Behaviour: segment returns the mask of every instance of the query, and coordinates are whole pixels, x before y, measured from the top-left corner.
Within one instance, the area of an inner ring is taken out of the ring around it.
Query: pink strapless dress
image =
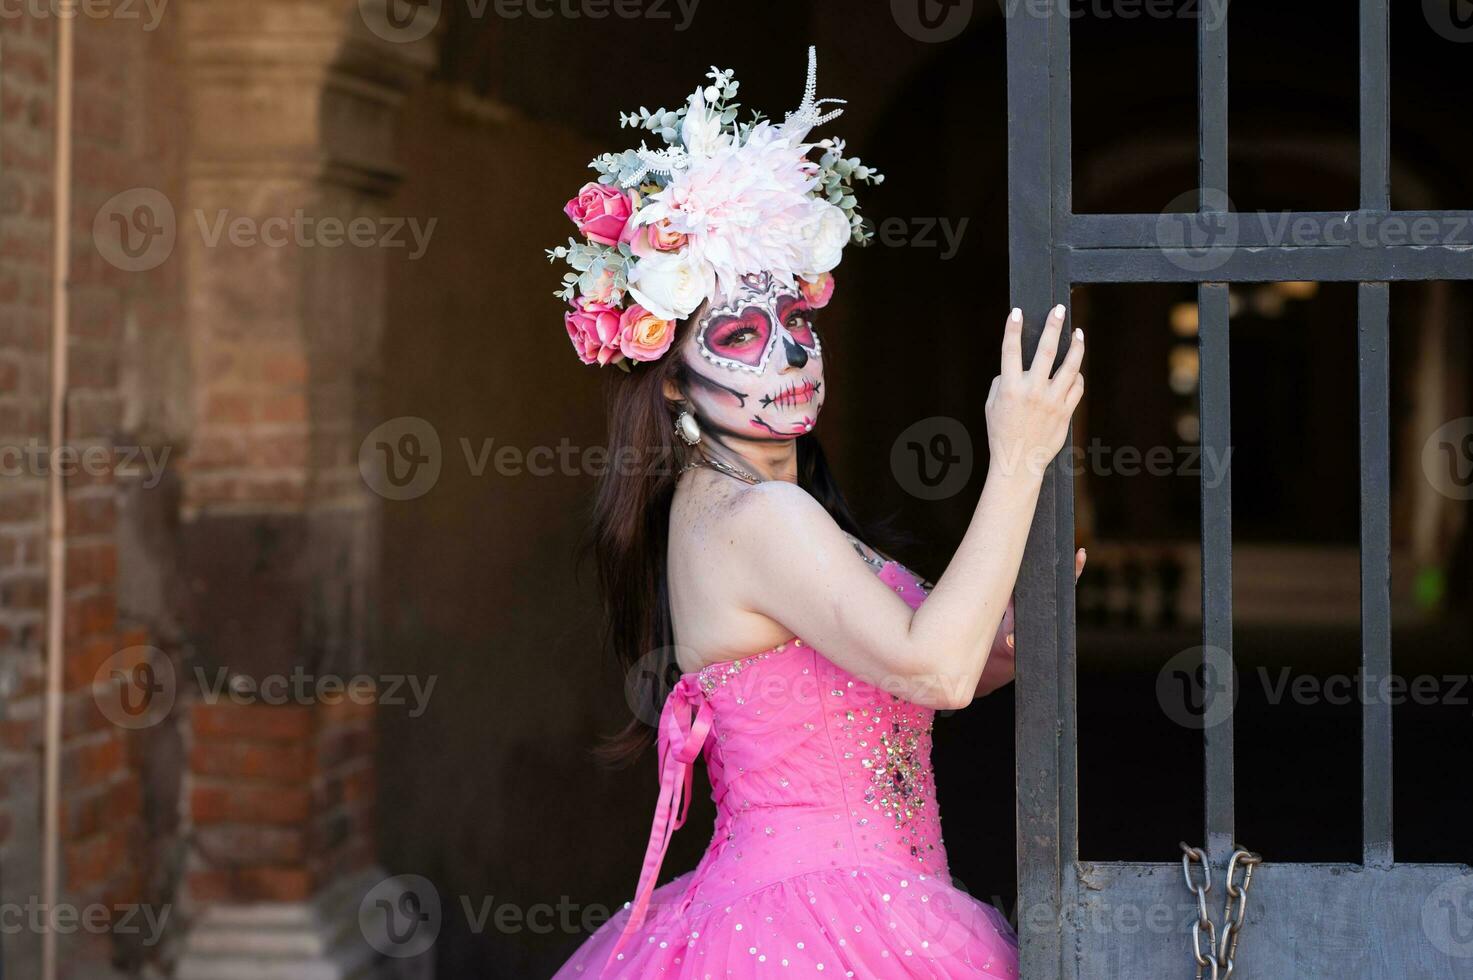
[[[636,898],[591,937],[553,978],[689,978],[697,980],[768,977],[927,978],[1018,977],[1016,939],[1001,913],[950,886],[930,758],[932,713],[855,678],[798,638],[768,651],[683,676],[664,706],[658,733],[660,794]],[[712,842],[696,870],[654,887],[671,834],[686,818],[695,758],[704,751],[718,813]],[[889,561],[878,574],[915,608],[924,598],[924,588],[904,567]]]

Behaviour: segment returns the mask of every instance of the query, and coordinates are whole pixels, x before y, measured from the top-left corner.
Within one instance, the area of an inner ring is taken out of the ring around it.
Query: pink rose
[[[619,347],[620,323],[620,311],[611,305],[582,298],[565,315],[565,323],[570,340],[583,363],[603,366],[624,359]]]
[[[667,352],[674,338],[676,325],[674,321],[661,319],[638,304],[633,304],[624,311],[620,321],[619,347],[623,354],[635,361],[651,361],[659,358]]]
[[[677,252],[686,246],[689,238],[685,233],[673,230],[670,226],[670,219],[666,218],[654,224],[639,227],[633,242],[635,254],[643,255],[653,252]]]
[[[632,201],[628,195],[613,186],[590,182],[583,187],[575,198],[571,199],[565,207],[564,211],[590,241],[610,246],[617,245],[628,229],[629,220],[633,212]]]
[[[802,295],[808,307],[815,310],[825,307],[831,300],[835,287],[835,281],[831,273],[826,272],[821,274],[811,282],[805,279],[800,279],[799,283]]]

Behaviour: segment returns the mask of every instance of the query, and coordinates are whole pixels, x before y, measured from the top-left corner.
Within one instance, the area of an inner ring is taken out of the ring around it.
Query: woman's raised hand
[[[854,556],[852,545],[826,509],[803,488],[779,480],[744,489],[742,506],[730,508],[728,523],[705,560],[722,563],[724,594],[737,597],[750,609],[821,650],[831,661],[853,674],[874,680],[910,702],[938,709],[965,707],[980,688],[1015,584],[1037,505],[1043,471],[1064,443],[1070,417],[1082,395],[1082,335],[1076,334],[1062,365],[1051,378],[1065,313],[1061,306],[1049,316],[1033,365],[1025,371],[1022,362],[1022,316],[1017,310],[1007,324],[1002,350],[1002,374],[994,381],[985,407],[992,463],[967,532],[927,600],[914,610]],[[1009,668],[1000,661],[986,677],[1005,683]]]
[[[1028,474],[1038,478],[1063,444],[1071,417],[1084,392],[1084,379],[1080,369],[1084,352],[1083,330],[1075,330],[1066,357],[1051,378],[1050,371],[1058,351],[1066,308],[1060,304],[1050,312],[1031,365],[1025,370],[1022,357],[1022,312],[1015,308],[1007,320],[1002,346],[1000,375],[994,379],[985,405],[992,471],[1007,476]]]

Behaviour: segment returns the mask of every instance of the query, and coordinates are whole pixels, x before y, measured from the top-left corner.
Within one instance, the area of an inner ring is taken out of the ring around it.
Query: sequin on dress
[[[752,978],[810,976],[856,978],[1017,978],[1016,939],[1002,914],[950,886],[930,759],[932,713],[864,682],[832,663],[799,638],[767,651],[683,676],[663,708],[659,731],[660,798],[635,899],[590,937],[553,980],[580,978]],[[696,870],[654,887],[671,834],[686,820],[695,757],[704,753],[718,811],[712,841]],[[914,608],[924,600],[925,588],[903,565],[885,561],[877,574]]]

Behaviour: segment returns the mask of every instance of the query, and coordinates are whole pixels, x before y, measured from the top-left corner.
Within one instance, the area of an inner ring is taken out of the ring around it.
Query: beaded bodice
[[[930,756],[933,712],[905,701],[848,673],[797,638],[772,650],[732,662],[711,665],[697,674],[700,692],[713,708],[712,729],[705,748],[719,814],[718,825],[740,819],[761,820],[765,812],[782,811],[785,815],[805,809],[839,812],[852,830],[854,850],[866,852],[860,860],[900,861],[919,871],[939,872],[945,867]],[[890,561],[879,568],[880,577],[915,607],[926,593],[920,582],[901,566]]]
[[[617,936],[597,950],[606,972],[643,971],[633,975],[714,976],[702,965],[722,963],[721,976],[766,976],[765,967],[847,965],[844,976],[892,976],[913,960],[926,977],[988,976],[1017,978],[1015,944],[1001,915],[950,887],[930,758],[933,714],[847,672],[797,637],[771,650],[683,675],[665,702],[658,733],[660,792],[639,883]],[[694,871],[656,888],[671,836],[687,819],[696,759],[706,759],[717,814],[711,843]],[[912,573],[893,561],[874,563],[880,578],[914,609],[924,601],[927,589]]]
[[[718,815],[713,850],[754,831],[771,844],[779,833],[824,846],[830,864],[899,864],[914,871],[938,874],[947,868],[931,768],[931,713],[845,671],[798,638],[763,653],[709,666],[694,677],[712,713],[705,754]],[[914,608],[926,597],[921,582],[901,565],[888,560],[877,569],[881,579]],[[808,849],[799,860],[811,863],[820,857]]]
[[[659,909],[660,914],[697,915],[726,907],[758,892],[818,871],[857,876],[869,868],[896,873],[900,889],[948,874],[930,760],[932,711],[905,701],[837,666],[797,637],[773,649],[684,675],[666,701],[659,724],[660,796],[637,892],[611,963],[645,920],[671,835],[687,818],[696,756],[705,756],[717,813],[712,841],[673,909]],[[887,560],[876,565],[879,577],[915,609],[926,598],[924,585],[900,564]]]

